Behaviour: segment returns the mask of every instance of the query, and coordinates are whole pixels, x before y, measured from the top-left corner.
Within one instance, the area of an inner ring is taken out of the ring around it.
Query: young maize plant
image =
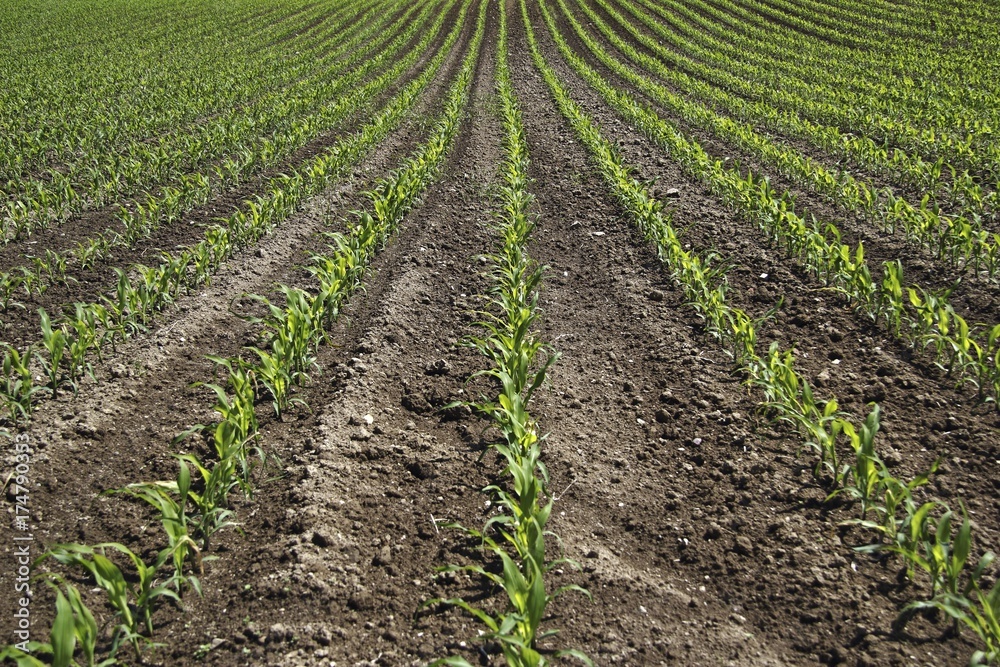
[[[976,583],[972,586],[975,597],[971,604],[965,604],[965,598],[961,598],[944,610],[954,616],[972,630],[985,645],[987,649],[975,651],[970,660],[970,665],[977,666],[991,665],[1000,660],[1000,581],[996,581],[989,591],[985,591]]]
[[[30,367],[31,349],[20,351],[6,343],[2,343],[3,355],[2,369],[4,377],[0,381],[0,396],[13,424],[30,419],[34,404],[34,398],[38,393],[45,391],[45,387],[35,385],[32,372]]]
[[[60,328],[53,328],[49,317],[44,309],[39,309],[42,335],[42,344],[48,354],[47,358],[38,352],[35,353],[37,359],[45,371],[49,381],[48,388],[53,396],[55,396],[61,383],[61,366],[67,343],[65,332]]]
[[[781,352],[775,343],[763,360],[750,350],[743,366],[752,383],[762,386],[768,406],[796,425],[810,438],[805,446],[815,448],[821,457],[815,473],[819,475],[824,468],[833,474],[833,482],[841,487],[832,494],[846,493],[862,502],[862,518],[852,522],[880,532],[888,541],[860,548],[863,552],[884,550],[900,554],[907,562],[912,579],[917,567],[929,573],[932,584],[931,599],[914,603],[904,611],[901,620],[905,622],[907,615],[930,606],[937,607],[974,629],[988,647],[987,652],[977,652],[974,661],[995,655],[998,637],[988,635],[996,609],[996,599],[979,591],[978,582],[994,558],[989,551],[971,573],[965,569],[972,537],[965,523],[953,537],[948,509],[939,519],[931,513],[942,504],[934,501],[918,506],[911,492],[924,484],[936,467],[906,484],[890,476],[875,451],[874,439],[879,427],[879,410],[877,404],[859,429],[838,408],[834,398],[821,406],[813,398],[811,389],[793,368],[794,357],[791,351]],[[548,84],[558,106],[590,153],[611,189],[647,237],[655,241],[661,257],[672,269],[676,278],[698,280],[702,274],[694,270],[682,271],[677,269],[693,263],[655,201],[651,201],[641,184],[631,177],[612,147],[571,99],[537,47],[524,0],[520,0],[522,15],[535,64]],[[732,310],[717,291],[706,290],[693,284],[684,286],[686,293],[699,299],[699,310],[708,323],[725,321],[725,317],[704,315],[712,309]],[[837,442],[846,437],[855,455],[855,464],[838,467]],[[851,265],[854,272],[863,258],[840,250],[838,262]],[[933,313],[927,327],[938,327],[945,318]],[[881,517],[878,523],[865,518],[872,510]],[[967,584],[958,587],[964,571]],[[721,173],[719,162],[712,168]]]
[[[180,604],[179,590],[186,584],[186,577],[176,570],[168,576],[164,576],[162,570],[165,564],[173,558],[175,547],[168,547],[159,551],[152,564],[148,564],[124,545],[117,543],[102,543],[92,547],[75,544],[54,546],[36,561],[36,565],[50,558],[62,564],[81,568],[93,577],[97,587],[104,592],[108,601],[115,610],[117,623],[111,645],[109,657],[113,659],[124,642],[130,642],[139,660],[144,646],[156,647],[151,637],[153,631],[152,614],[163,598]],[[135,569],[135,575],[127,577],[119,567],[107,557],[106,551],[110,548],[127,557]]]
[[[136,483],[112,493],[125,493],[142,500],[158,511],[160,520],[168,539],[168,547],[172,550],[174,568],[176,572],[183,574],[189,556],[193,559],[198,575],[203,575],[203,559],[200,550],[191,535],[202,527],[203,516],[189,515],[187,510],[188,502],[191,497],[191,479],[190,470],[185,461],[181,461],[177,482]],[[200,580],[192,573],[184,578],[184,582],[201,595]]]
[[[45,581],[56,593],[56,612],[48,643],[32,641],[27,644],[28,653],[11,646],[0,648],[0,660],[11,660],[19,667],[76,667],[109,667],[117,663],[113,656],[99,662],[96,657],[97,644],[100,634],[96,619],[83,602],[78,589],[58,575],[50,574]],[[78,645],[83,654],[83,663],[73,661]],[[39,660],[36,655],[52,656],[50,664]]]
[[[500,32],[496,77],[505,131],[506,160],[503,167],[503,220],[496,232],[504,244],[493,258],[493,302],[499,314],[487,313],[488,321],[478,323],[487,333],[486,338],[472,338],[469,343],[495,364],[477,375],[496,378],[502,389],[496,400],[486,400],[474,406],[492,420],[504,439],[492,446],[504,457],[513,488],[509,491],[496,484],[483,490],[494,495],[502,512],[489,520],[481,531],[450,524],[481,541],[484,552],[501,560],[501,574],[480,565],[447,566],[441,572],[463,571],[481,576],[506,592],[512,610],[495,616],[461,598],[428,600],[424,606],[442,604],[460,607],[488,628],[480,639],[498,642],[507,664],[513,667],[534,667],[549,664],[549,659],[539,651],[536,644],[556,631],[539,632],[547,605],[565,591],[574,590],[589,594],[577,585],[566,586],[551,594],[546,591],[545,574],[558,565],[574,563],[565,559],[547,561],[545,549],[546,525],[555,501],[547,491],[548,476],[540,460],[542,439],[526,407],[533,393],[544,381],[547,369],[558,356],[536,338],[531,327],[538,317],[537,289],[544,270],[534,264],[524,248],[534,225],[528,212],[532,198],[528,190],[528,154],[519,112],[507,68],[505,6],[500,3]],[[589,665],[593,664],[580,650],[555,651],[554,657],[574,657]],[[431,663],[471,667],[463,657],[452,656]]]
[[[223,386],[209,383],[197,383],[193,386],[203,386],[213,391],[216,396],[215,411],[222,417],[215,425],[197,425],[178,436],[178,440],[199,431],[209,431],[212,435],[218,463],[232,464],[235,478],[241,488],[248,496],[252,494],[252,472],[254,465],[251,459],[251,452],[256,453],[261,463],[266,464],[267,460],[262,449],[254,444],[259,438],[259,427],[254,407],[256,397],[252,374],[245,363],[238,359],[230,359],[209,355],[210,360],[219,365],[227,373],[227,386],[234,392],[231,399]]]
[[[316,301],[303,290],[282,285],[276,290],[284,296],[285,306],[281,308],[260,295],[249,295],[250,299],[262,302],[269,312],[265,318],[249,317],[245,319],[252,324],[260,324],[265,327],[260,336],[269,352],[255,348],[251,348],[260,358],[260,363],[255,368],[256,375],[262,380],[275,379],[281,380],[281,387],[286,381],[298,385],[308,380],[308,373],[315,364],[313,353],[317,335],[322,335],[322,319],[316,311]],[[273,398],[280,403],[285,404],[285,396],[274,396],[272,391]],[[283,369],[279,374],[274,368]]]
[[[18,308],[25,309],[25,305],[13,299],[16,290],[21,287],[24,280],[24,275],[11,274],[10,272],[2,272],[0,275],[0,312],[6,313],[12,308]]]
[[[858,433],[853,424],[840,420],[842,431],[846,436],[855,456],[854,464],[844,464],[837,473],[836,483],[841,487],[828,496],[828,500],[842,493],[860,502],[861,520],[865,519],[870,511],[874,510],[884,494],[882,484],[884,480],[879,465],[880,461],[875,450],[875,438],[880,426],[880,407],[875,403]]]

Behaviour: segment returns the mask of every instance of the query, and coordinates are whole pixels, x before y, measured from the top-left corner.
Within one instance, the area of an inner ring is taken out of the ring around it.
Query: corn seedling
[[[18,308],[25,309],[24,305],[13,298],[15,292],[23,283],[24,277],[4,272],[0,274],[0,311],[6,312],[13,308]]]
[[[315,312],[315,300],[303,290],[282,285],[277,288],[285,298],[285,306],[281,307],[258,295],[250,295],[251,299],[261,302],[269,310],[266,318],[248,317],[247,322],[264,325],[265,346],[271,349],[272,360],[276,359],[281,366],[285,368],[292,382],[299,385],[308,380],[307,372],[314,364],[313,350],[316,338],[322,331],[321,315]]]
[[[272,399],[272,404],[276,417],[280,420],[291,404],[299,404],[305,406],[305,402],[301,399],[289,396],[294,382],[292,375],[286,369],[278,357],[257,348],[249,349],[258,356],[259,362],[251,366],[254,379],[265,388]]]
[[[33,401],[35,396],[46,387],[35,385],[30,365],[30,349],[21,351],[3,342],[3,360],[2,365],[3,377],[0,381],[0,397],[4,402],[4,406],[10,415],[10,421],[14,423],[30,418],[33,409]]]
[[[228,371],[228,387],[234,392],[231,399],[224,387],[209,383],[197,383],[193,386],[203,386],[212,390],[216,396],[215,410],[222,417],[211,431],[213,438],[218,462],[232,462],[238,470],[237,478],[245,493],[250,494],[252,490],[250,479],[253,467],[248,450],[258,438],[258,424],[254,408],[255,394],[252,378],[243,360],[210,356],[206,357]],[[179,437],[185,437],[194,432],[210,429],[204,425],[196,425]],[[264,453],[259,447],[254,447],[262,462],[267,462]]]
[[[61,379],[60,367],[67,347],[67,340],[64,332],[60,327],[53,328],[49,317],[44,309],[39,309],[42,337],[42,344],[48,353],[47,358],[36,351],[35,356],[44,369],[49,381],[48,386],[53,396],[57,394]]]
[[[217,532],[227,527],[238,527],[234,520],[234,513],[227,507],[229,495],[239,484],[236,468],[237,446],[232,439],[219,438],[216,442],[216,449],[222,456],[209,468],[195,456],[191,454],[176,455],[181,469],[178,476],[177,490],[178,496],[182,487],[182,476],[190,476],[188,465],[194,469],[200,479],[200,492],[188,487],[187,496],[197,511],[188,517],[189,524],[194,524],[193,532],[199,536],[201,541],[200,553],[209,551],[211,537]],[[174,487],[166,487],[172,491]],[[202,556],[203,561],[208,556]]]
[[[879,517],[878,521],[863,519],[848,520],[845,524],[857,524],[879,533],[882,541],[898,541],[903,522],[908,516],[912,516],[917,509],[913,494],[916,489],[927,484],[931,475],[936,472],[940,463],[940,459],[936,460],[928,471],[916,476],[908,482],[904,482],[892,476],[883,461],[876,456],[873,461],[877,467],[878,479],[876,483],[878,490],[873,496],[882,503],[877,502],[871,507]],[[873,546],[864,548],[867,552],[877,547]]]
[[[68,343],[66,347],[66,358],[69,371],[69,381],[76,392],[76,381],[84,372],[93,378],[93,368],[86,358],[89,351],[96,350],[100,358],[101,342],[98,338],[98,312],[93,308],[89,308],[82,303],[74,303],[75,315],[72,319],[68,318],[61,328]]]
[[[880,474],[884,467],[875,450],[875,438],[880,426],[880,407],[876,404],[872,404],[872,408],[859,433],[850,422],[840,420],[841,431],[847,438],[855,457],[853,464],[843,466],[837,473],[837,484],[841,487],[828,496],[828,500],[843,493],[860,502],[861,508],[861,519],[864,520],[874,505],[882,496],[884,477]]]
[[[86,243],[78,242],[77,246],[73,252],[78,262],[81,269],[86,270],[94,267],[100,262],[106,260],[110,257],[110,243],[105,235],[101,234],[94,238],[88,240]]]
[[[984,667],[1000,660],[1000,580],[997,580],[989,591],[982,590],[976,581],[973,586],[975,597],[971,604],[965,605],[960,604],[953,607],[958,609],[957,618],[974,632],[985,645],[987,649],[974,651],[970,661],[970,667]]]
[[[39,560],[50,558],[64,565],[82,568],[94,578],[95,583],[105,594],[110,604],[116,611],[117,622],[110,652],[113,658],[124,641],[130,643],[139,657],[144,645],[155,646],[150,638],[153,632],[152,615],[153,610],[162,597],[179,603],[180,599],[175,589],[179,586],[179,573],[161,580],[161,568],[173,556],[171,548],[161,550],[152,564],[148,565],[137,555],[120,543],[103,543],[91,547],[77,544],[57,545],[44,554]],[[115,550],[127,557],[135,569],[135,583],[130,582],[119,567],[105,555],[108,548]]]
[[[199,579],[193,574],[184,576],[185,564],[190,556],[194,562],[194,568],[199,575],[203,574],[203,558],[201,552],[192,537],[189,528],[197,529],[200,516],[190,517],[187,511],[188,502],[191,497],[191,477],[190,470],[185,462],[181,459],[177,479],[173,482],[159,482],[131,484],[117,491],[142,500],[159,512],[159,518],[168,538],[168,545],[173,557],[173,563],[179,584],[190,585],[200,596],[201,590]]]
[[[78,589],[57,574],[49,574],[45,581],[56,593],[55,614],[48,643],[29,642],[27,646],[30,652],[26,653],[14,647],[6,647],[0,651],[0,660],[10,659],[19,667],[42,667],[49,664],[53,667],[108,667],[118,663],[113,656],[99,661],[95,656],[99,634],[98,625],[92,613],[83,602]],[[34,657],[36,655],[50,656],[51,662],[46,663]],[[74,659],[78,647],[83,659],[79,662]]]

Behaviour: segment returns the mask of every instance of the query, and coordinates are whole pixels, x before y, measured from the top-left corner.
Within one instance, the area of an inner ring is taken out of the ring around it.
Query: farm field
[[[19,665],[620,665],[987,665],[1000,663],[1000,429],[1000,20],[990,2],[798,0],[289,0],[15,2],[0,7],[0,422],[6,519],[0,532],[0,660]]]

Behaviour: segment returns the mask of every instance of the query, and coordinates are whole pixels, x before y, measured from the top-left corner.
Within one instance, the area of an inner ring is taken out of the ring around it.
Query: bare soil
[[[975,645],[940,618],[918,617],[898,632],[892,625],[900,607],[927,590],[900,577],[900,561],[856,554],[870,536],[838,525],[858,513],[851,503],[824,502],[828,489],[814,479],[799,435],[761,414],[759,400],[683,299],[667,271],[618,206],[554,105],[530,58],[517,4],[508,2],[512,75],[524,116],[538,220],[529,251],[546,269],[540,300],[544,313],[539,332],[561,355],[531,409],[548,435],[543,454],[556,498],[550,546],[580,564],[554,572],[554,584],[582,584],[594,598],[568,593],[551,604],[544,626],[562,630],[541,648],[579,648],[601,665],[965,665]],[[487,447],[495,435],[470,409],[444,407],[492,390],[483,380],[469,378],[486,363],[461,341],[472,334],[487,284],[481,257],[498,243],[491,232],[502,152],[494,89],[498,10],[491,6],[469,110],[444,171],[378,257],[318,359],[319,368],[297,396],[309,404],[278,421],[261,404],[262,443],[277,459],[259,473],[256,494],[233,502],[241,531],[221,532],[204,567],[204,597],[185,595],[186,613],[166,605],[157,612],[155,638],[166,645],[145,655],[148,665],[418,665],[456,653],[482,666],[503,664],[495,645],[476,642],[478,625],[458,610],[422,607],[430,598],[460,595],[492,608],[504,605],[502,594],[465,575],[434,576],[437,567],[478,561],[476,544],[443,522],[480,527],[492,512],[481,489],[499,478],[502,467]],[[362,192],[422,141],[465,48],[453,54],[412,118],[345,182],[319,197],[258,247],[232,259],[207,288],[181,299],[152,332],[111,353],[79,395],[42,403],[27,433],[38,447],[32,466],[33,555],[58,542],[122,541],[149,558],[160,544],[160,527],[144,505],[102,492],[139,480],[169,479],[176,471],[173,452],[205,450],[198,438],[172,445],[173,435],[212,418],[210,391],[190,385],[214,377],[206,354],[233,355],[253,340],[254,328],[238,317],[249,305],[245,293],[267,293],[275,282],[308,287],[310,277],[297,264],[364,201]],[[732,264],[730,297],[737,306],[760,314],[785,297],[761,344],[794,345],[805,375],[861,418],[872,400],[882,405],[881,452],[897,474],[907,478],[944,459],[928,491],[956,505],[961,497],[975,522],[976,555],[998,544],[998,414],[826,291],[623,122],[563,64],[534,6],[531,18],[546,57],[629,163],[666,198],[685,241],[700,250],[714,249]],[[52,598],[41,585],[32,604],[34,636],[41,639],[51,620]],[[4,538],[0,590],[13,588],[13,542]],[[111,616],[95,594],[86,595],[104,622]],[[0,637],[12,636],[12,616],[0,615]],[[884,243],[884,255],[905,254],[903,247]],[[993,313],[992,301],[969,312]],[[459,44],[468,47],[472,21]]]

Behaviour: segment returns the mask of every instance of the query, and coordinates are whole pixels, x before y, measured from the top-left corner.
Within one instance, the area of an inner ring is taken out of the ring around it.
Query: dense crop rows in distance
[[[1000,446],[1000,110],[1000,22],[988,2],[796,0],[371,0],[183,3],[176,0],[13,3],[0,10],[0,402],[9,526],[0,586],[26,593],[3,615],[0,657],[18,665],[177,664],[719,664],[984,665],[1000,663],[1000,584],[995,557]]]

